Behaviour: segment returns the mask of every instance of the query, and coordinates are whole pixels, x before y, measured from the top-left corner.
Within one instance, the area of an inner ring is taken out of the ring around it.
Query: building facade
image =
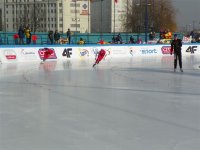
[[[117,32],[125,32],[123,26],[125,20],[126,22],[127,4],[127,0],[93,0],[93,1],[91,4],[91,32],[96,33],[102,32],[106,33]]]
[[[7,31],[13,32],[17,31],[20,25],[31,25],[32,31],[37,32],[46,32],[51,30],[55,31],[56,30],[65,33],[70,27],[71,31],[85,33],[90,32],[90,0],[2,0],[0,3],[0,18],[1,16],[0,25],[0,31]]]

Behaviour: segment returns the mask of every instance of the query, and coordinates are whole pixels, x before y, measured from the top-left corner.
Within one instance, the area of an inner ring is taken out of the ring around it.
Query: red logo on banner
[[[17,58],[17,56],[14,50],[10,49],[9,50],[5,50],[4,53],[5,56],[7,60],[16,60]]]
[[[56,53],[55,53],[54,49],[50,48],[42,48],[44,49],[39,49],[38,52],[39,55],[41,60],[45,57],[46,54],[44,54],[48,51],[51,51],[51,53],[48,57],[48,59],[57,59]]]
[[[6,57],[8,60],[15,59],[16,59],[16,55],[6,55]]]
[[[161,48],[162,54],[170,54],[171,46],[164,46]]]

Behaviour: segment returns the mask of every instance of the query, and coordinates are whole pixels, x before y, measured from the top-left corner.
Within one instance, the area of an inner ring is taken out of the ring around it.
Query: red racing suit
[[[101,49],[98,54],[97,59],[96,57],[96,62],[94,63],[98,64],[104,57],[106,53],[107,52],[103,49]]]

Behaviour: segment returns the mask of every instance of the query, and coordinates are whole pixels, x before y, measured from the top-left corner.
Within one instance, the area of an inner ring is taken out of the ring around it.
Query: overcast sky
[[[175,8],[177,11],[177,18],[176,16],[178,26],[181,27],[186,27],[192,29],[194,25],[195,28],[200,28],[200,0],[172,0],[173,3]]]

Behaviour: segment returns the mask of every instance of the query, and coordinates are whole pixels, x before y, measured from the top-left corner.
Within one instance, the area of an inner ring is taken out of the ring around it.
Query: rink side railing
[[[73,32],[71,38],[71,43],[73,44],[77,44],[81,38],[88,44],[96,44],[101,40],[103,40],[109,43],[112,42],[112,38],[117,36],[119,33],[77,33]],[[19,39],[15,39],[14,37],[15,37],[14,35],[18,33],[14,32],[1,32],[0,30],[0,45],[19,45]],[[35,43],[37,45],[50,45],[51,43],[48,37],[48,33],[46,32],[37,32],[33,33],[32,31],[32,36],[35,35],[37,36],[37,39]],[[145,33],[120,33],[123,43],[129,43],[130,37],[131,36],[133,37],[136,42],[140,37],[144,43],[145,37]],[[65,33],[60,33],[60,38],[65,40],[66,38],[67,40],[67,34]],[[158,33],[155,34],[155,39],[159,39],[160,34]],[[181,38],[184,36],[180,33],[175,33],[179,35],[179,38]],[[24,45],[26,45],[26,39],[24,36]],[[34,44],[32,40],[30,45],[32,45]],[[148,35],[148,39],[149,41],[149,37]],[[55,42],[54,43],[55,45]]]
[[[0,60],[2,63],[19,62],[41,61],[42,60],[44,56],[44,52],[46,48],[51,49],[54,51],[50,57],[49,56],[49,60],[78,60],[95,59],[95,57],[100,49],[105,49],[106,51],[106,58],[112,59],[119,58],[128,58],[142,56],[159,56],[170,55],[170,50],[171,48],[169,44],[164,45],[152,44],[136,44],[130,45],[122,44],[120,45],[80,45],[82,46],[74,45],[43,45],[21,46],[20,45],[14,46],[1,46],[0,49]],[[182,54],[185,55],[193,55],[200,54],[200,44],[183,44],[182,49]]]

